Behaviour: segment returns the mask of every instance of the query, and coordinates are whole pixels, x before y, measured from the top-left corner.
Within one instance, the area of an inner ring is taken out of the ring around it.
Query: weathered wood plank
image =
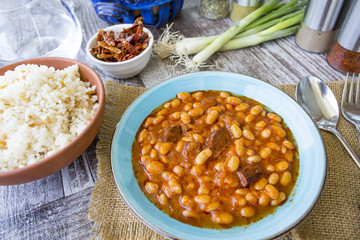
[[[88,207],[92,189],[88,188],[79,194],[72,195],[66,198],[62,198],[49,204],[39,205],[38,207],[23,211],[18,211],[15,215],[5,218],[0,218],[0,239],[5,240],[28,239],[90,239],[91,235],[92,223],[87,220]],[[29,201],[32,198],[28,198]]]
[[[30,211],[43,205],[46,205],[54,201],[56,201],[64,197],[63,188],[61,180],[61,176],[60,171],[54,174],[45,178],[34,182],[23,184],[11,186],[0,186],[0,219],[5,219],[5,220],[21,213]],[[11,224],[6,226],[11,227]],[[1,228],[3,226],[0,224]]]
[[[66,197],[78,192],[80,192],[83,190],[94,186],[94,182],[90,172],[90,169],[88,165],[88,160],[87,156],[84,152],[77,160],[72,163],[67,167],[61,170],[63,183],[64,195]]]
[[[97,171],[97,165],[98,161],[96,155],[96,145],[98,141],[98,138],[95,138],[95,139],[91,144],[87,150],[82,154],[86,156],[85,158],[88,164],[89,169],[93,182],[95,182],[97,178],[97,174],[96,169]]]

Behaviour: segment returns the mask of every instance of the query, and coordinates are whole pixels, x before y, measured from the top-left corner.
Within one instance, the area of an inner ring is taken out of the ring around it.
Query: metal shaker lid
[[[356,0],[358,1],[352,1],[352,3],[350,6],[344,21],[337,39],[340,45],[345,48],[352,51],[360,52],[360,1]]]
[[[338,24],[342,8],[344,4],[344,0],[310,0],[310,1],[307,7],[304,19],[304,24],[310,28],[315,30],[322,31],[332,31],[338,28]]]
[[[259,6],[263,4],[264,0],[234,0],[234,2],[241,6],[250,7],[254,7]]]

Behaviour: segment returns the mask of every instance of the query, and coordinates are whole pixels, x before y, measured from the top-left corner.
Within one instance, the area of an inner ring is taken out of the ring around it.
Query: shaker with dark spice
[[[348,12],[336,41],[330,50],[327,59],[329,64],[336,69],[344,73],[360,73],[360,19],[359,15],[360,11],[360,1],[353,1],[349,8]]]
[[[229,16],[230,8],[230,0],[201,0],[200,2],[200,6],[199,11],[201,16],[205,18],[214,20],[219,19],[225,18]]]
[[[345,48],[340,45],[338,41],[336,41],[334,45],[332,47],[330,51],[327,59],[330,65],[336,69],[344,73],[360,73],[360,52],[352,51]]]

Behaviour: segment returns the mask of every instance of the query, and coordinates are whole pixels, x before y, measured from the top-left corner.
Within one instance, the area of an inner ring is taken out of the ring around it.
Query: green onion
[[[171,33],[168,26],[154,46],[155,53],[161,58],[172,56],[178,59],[177,64],[185,65],[188,71],[198,70],[198,67],[204,66],[207,59],[215,52],[220,51],[233,50],[256,45],[268,41],[295,34],[304,15],[303,6],[307,4],[308,0],[298,3],[300,0],[293,0],[285,4],[280,3],[282,0],[272,0],[267,3],[244,18],[225,32],[216,36],[185,38],[179,32]],[[188,56],[192,54],[196,54],[191,60]]]
[[[294,4],[300,0],[292,0],[292,1],[276,10],[270,13],[254,22],[248,25],[245,29],[245,30],[249,29],[266,22],[292,12],[306,5],[308,2],[307,0],[302,2],[298,4]]]
[[[291,13],[292,11],[300,9],[303,6],[307,4],[307,0],[301,3],[294,6],[293,5],[300,0],[294,0],[285,5],[281,4],[282,5],[273,6],[272,10],[277,10],[270,13],[260,18],[251,24],[244,28],[245,29],[238,34],[233,38],[237,38],[246,36],[251,35],[262,30],[267,28],[281,21],[292,17],[299,14],[304,13],[305,10],[299,10],[301,11]],[[217,37],[221,34],[213,36],[207,37],[201,37],[185,38],[181,41],[186,41],[190,42],[195,41],[203,41],[203,43],[212,42]],[[275,18],[279,16],[281,18]]]
[[[241,38],[235,39],[230,41],[220,49],[218,50],[220,51],[233,50],[257,45],[264,42],[284,37],[292,35],[296,33],[299,27],[300,26],[295,26],[277,31],[270,34],[263,35],[257,34],[252,35]]]
[[[304,14],[304,9],[295,13],[286,15],[282,18],[270,21],[269,22],[248,30],[244,32],[237,35],[223,46],[219,51],[230,50],[238,49],[259,44],[258,41],[259,37],[263,37],[265,42],[268,36],[264,37],[266,35],[280,36],[284,33],[278,35],[274,34],[275,32],[286,28],[293,25],[300,23],[303,18]],[[201,51],[211,43],[217,36],[211,36],[213,37],[195,38],[186,38],[176,43],[176,47],[178,54],[183,55],[188,55],[195,54]],[[253,39],[257,39],[256,44],[251,42]],[[252,36],[253,37],[244,38],[248,36]],[[277,39],[275,38],[271,38],[270,40]],[[291,32],[293,34],[292,30],[288,32]],[[257,34],[257,36],[253,36]]]
[[[208,46],[200,52],[193,57],[192,61],[195,67],[196,67],[202,64],[211,56],[217,51],[227,42],[237,34],[243,29],[262,15],[265,14],[276,5],[282,1],[280,0],[272,0],[248,15],[236,24],[228,29],[227,31],[219,36]]]
[[[281,22],[269,28],[258,33],[240,38],[232,39],[222,47],[219,51],[223,51],[237,49],[252,46],[271,40],[291,35],[295,33],[299,26],[298,25],[294,27],[288,28],[289,27],[297,24],[301,22],[303,15],[299,15],[294,17],[287,20]]]
[[[263,30],[268,28],[282,21],[299,15],[303,15],[305,11],[306,10],[299,10],[301,11],[294,12],[281,17],[282,18],[274,19],[272,20],[259,25],[255,26],[254,27],[242,32],[234,37],[234,38],[238,38],[247,36],[252,35]]]

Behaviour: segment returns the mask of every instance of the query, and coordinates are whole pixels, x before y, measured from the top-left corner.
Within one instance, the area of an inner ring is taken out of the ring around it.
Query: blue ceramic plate
[[[127,109],[117,127],[113,139],[111,153],[111,161],[114,179],[120,193],[127,204],[134,212],[140,218],[150,227],[156,231],[168,237],[180,239],[243,239],[260,239],[273,238],[281,235],[294,227],[310,213],[320,196],[325,182],[327,162],[324,145],[318,130],[311,119],[299,105],[285,93],[273,86],[257,79],[239,74],[223,72],[201,72],[199,73],[189,74],[173,78],[151,88],[136,99]],[[183,223],[171,218],[160,210],[148,200],[141,190],[133,173],[131,157],[131,150],[135,135],[144,119],[157,107],[170,99],[174,98],[178,92],[185,91],[189,92],[197,90],[219,90],[228,91],[234,94],[249,97],[263,104],[281,116],[292,132],[298,145],[300,161],[299,177],[292,193],[284,205],[278,207],[275,213],[247,226],[221,230],[199,228]]]

